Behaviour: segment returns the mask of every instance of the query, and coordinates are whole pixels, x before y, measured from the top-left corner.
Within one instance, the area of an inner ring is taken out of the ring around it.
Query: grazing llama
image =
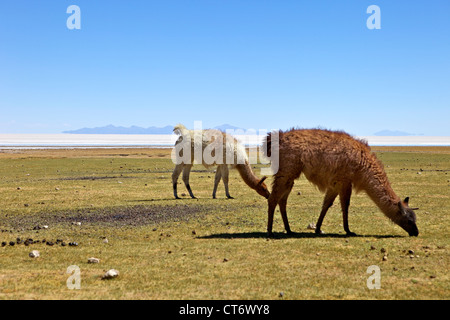
[[[177,182],[179,175],[183,172],[182,178],[187,189],[191,197],[195,198],[189,183],[189,176],[195,159],[207,168],[216,164],[217,168],[215,176],[214,187],[212,196],[216,199],[216,193],[219,182],[222,178],[227,198],[232,199],[228,189],[229,173],[228,164],[232,168],[236,168],[245,183],[259,194],[267,199],[270,194],[264,181],[266,177],[260,179],[255,176],[249,163],[245,148],[233,137],[225,133],[214,129],[200,130],[188,130],[182,123],[174,127],[174,133],[181,135],[176,142],[173,150],[172,157],[176,159],[176,166],[172,174],[173,192],[176,199],[180,199],[177,194]],[[183,150],[190,150],[190,157],[183,158]],[[197,160],[194,155],[201,150],[201,159]],[[207,156],[209,151],[211,155],[210,159],[205,159],[204,152]]]
[[[366,142],[352,138],[348,133],[316,129],[293,129],[285,132],[280,131],[278,141],[269,133],[264,140],[263,147],[266,156],[270,158],[272,147],[279,148],[279,157],[278,170],[274,176],[273,187],[268,202],[268,234],[272,236],[272,226],[275,207],[279,204],[281,214],[285,229],[289,233],[291,232],[287,218],[286,205],[288,197],[295,181],[302,172],[310,182],[317,186],[320,191],[325,192],[322,209],[315,230],[317,234],[321,233],[321,226],[327,211],[339,194],[343,218],[344,231],[350,236],[356,235],[350,231],[348,223],[348,208],[353,187],[358,192],[364,190],[384,214],[412,236],[417,236],[419,232],[416,223],[416,216],[414,212],[417,208],[409,208],[408,203],[409,198],[401,201],[391,187],[382,164],[371,151]]]

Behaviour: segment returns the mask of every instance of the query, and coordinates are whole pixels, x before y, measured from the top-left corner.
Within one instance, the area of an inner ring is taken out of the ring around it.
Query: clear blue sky
[[[108,125],[166,126],[181,122],[192,128],[195,120],[202,120],[205,128],[227,123],[244,128],[285,129],[295,126],[340,129],[359,135],[369,135],[384,129],[429,135],[450,135],[450,0],[383,1],[379,0],[318,1],[282,0],[148,0],[144,1],[62,0],[1,0],[0,5],[0,133],[59,133],[65,130]],[[381,8],[381,30],[370,30],[366,27],[367,7],[374,4]],[[77,4],[81,10],[81,30],[69,30],[66,25],[68,5]]]

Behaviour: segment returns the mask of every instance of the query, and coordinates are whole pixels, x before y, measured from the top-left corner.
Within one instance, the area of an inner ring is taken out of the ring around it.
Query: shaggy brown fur
[[[411,235],[418,236],[415,213],[408,205],[409,197],[403,201],[396,195],[391,186],[381,163],[371,151],[366,142],[355,139],[344,132],[340,132],[316,129],[293,129],[286,132],[279,131],[279,141],[272,142],[272,136],[270,132],[265,139],[263,145],[263,150],[267,150],[266,155],[270,158],[272,143],[279,143],[279,168],[274,177],[272,192],[268,200],[268,233],[271,235],[275,207],[279,204],[281,213],[286,231],[291,233],[287,217],[286,208],[287,199],[295,181],[302,174],[320,190],[325,193],[322,210],[316,225],[316,233],[321,233],[321,226],[327,211],[339,194],[343,217],[344,229],[348,235],[355,235],[349,230],[348,221],[348,208],[353,187],[357,191],[365,191],[385,215]]]
[[[224,185],[227,198],[232,199],[228,187],[229,167],[236,168],[245,183],[259,194],[267,199],[270,194],[264,181],[266,177],[260,179],[256,177],[252,170],[244,147],[232,136],[220,131],[212,129],[202,130],[202,132],[197,132],[193,130],[188,130],[184,125],[178,124],[173,131],[181,135],[177,141],[175,146],[185,143],[190,143],[191,153],[190,161],[184,162],[177,164],[172,174],[173,192],[176,199],[180,199],[177,194],[177,181],[179,176],[183,171],[183,180],[188,191],[191,197],[195,198],[189,183],[189,175],[194,162],[195,148],[201,149],[203,154],[205,148],[212,147],[223,148],[223,157],[219,163],[206,163],[202,157],[202,164],[206,167],[217,166],[215,177],[214,187],[212,196],[216,199],[216,193],[219,182],[222,178]],[[232,163],[226,163],[231,160],[227,158],[227,151],[233,156]],[[222,141],[215,140],[215,136],[222,136]],[[182,153],[174,156],[178,158],[182,158]],[[198,140],[195,140],[195,135],[201,135]],[[189,144],[184,146],[189,148]]]

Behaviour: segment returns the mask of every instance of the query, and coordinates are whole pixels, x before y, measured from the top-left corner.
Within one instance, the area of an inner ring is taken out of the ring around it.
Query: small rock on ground
[[[88,263],[92,264],[97,263],[101,262],[100,261],[100,259],[92,257],[88,259]]]
[[[114,269],[112,269],[108,270],[102,277],[102,280],[112,279],[117,277],[119,274],[119,272],[118,271]]]
[[[316,229],[316,225],[314,223],[310,223],[307,227],[307,229],[311,230],[315,230]]]
[[[40,256],[40,252],[36,250],[34,250],[29,253],[29,257],[34,258],[36,258]]]

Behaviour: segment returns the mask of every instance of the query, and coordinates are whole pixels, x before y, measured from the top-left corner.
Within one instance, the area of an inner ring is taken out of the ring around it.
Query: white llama
[[[173,131],[180,136],[176,142],[172,154],[172,158],[176,165],[172,175],[173,192],[176,199],[180,199],[177,194],[177,182],[179,175],[183,172],[182,179],[191,197],[195,198],[189,183],[189,177],[194,161],[201,163],[207,168],[211,166],[217,166],[214,183],[214,187],[212,196],[215,200],[218,184],[222,178],[225,188],[226,197],[232,199],[228,189],[229,173],[229,167],[237,169],[245,183],[263,197],[268,198],[270,194],[264,182],[266,177],[260,179],[255,176],[250,166],[245,148],[233,137],[221,131],[213,129],[199,130],[188,130],[183,124],[178,124]]]

